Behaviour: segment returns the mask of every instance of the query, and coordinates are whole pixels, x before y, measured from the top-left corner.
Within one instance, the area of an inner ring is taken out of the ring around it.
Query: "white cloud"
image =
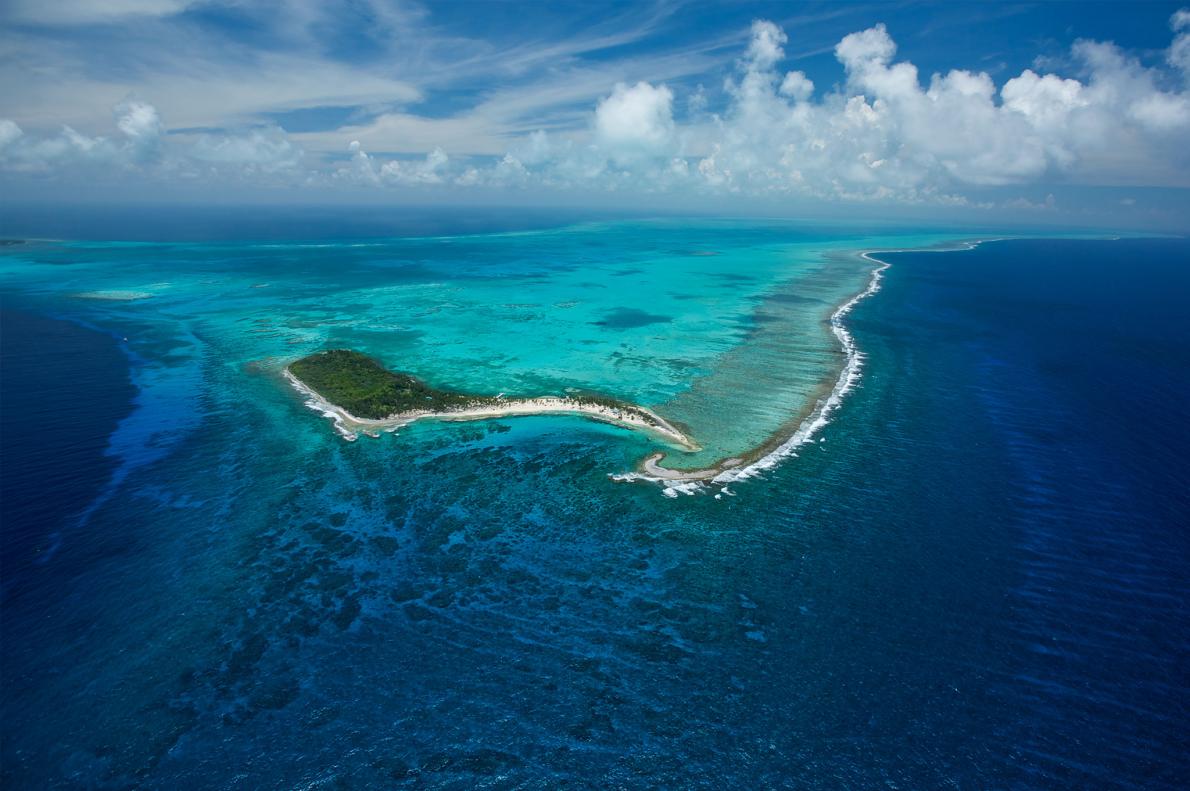
[[[550,68],[547,76],[524,86],[502,88],[486,94],[478,104],[454,115],[429,117],[406,110],[386,112],[371,120],[328,131],[293,135],[310,151],[341,151],[345,140],[357,139],[369,151],[404,155],[421,154],[439,145],[454,156],[474,155],[498,157],[518,145],[518,139],[538,130],[584,139],[588,135],[593,106],[618,82],[630,83],[628,77],[640,73],[650,74],[654,85],[706,69],[708,61],[702,55],[683,52],[680,56],[662,56],[611,62],[588,68]]]
[[[771,69],[784,57],[783,45],[787,42],[788,38],[782,29],[770,21],[758,20],[753,23],[751,31],[752,35],[745,57],[752,68],[760,70]]]
[[[158,177],[274,173],[293,168],[302,159],[302,150],[290,142],[284,131],[275,126],[232,132],[183,135],[171,140],[156,108],[147,102],[130,97],[113,108],[115,123],[122,137],[87,136],[66,125],[53,135],[28,135],[12,120],[0,120],[0,169],[28,173],[56,173],[74,170],[106,170],[112,173],[136,173]]]
[[[1171,29],[1177,34],[1167,53],[1167,60],[1173,66],[1181,70],[1185,79],[1190,82],[1190,9],[1180,9],[1171,16],[1170,23]]]
[[[145,102],[129,97],[114,108],[117,127],[127,138],[131,146],[131,151],[134,157],[142,160],[151,158],[157,155],[165,127],[156,108]]]
[[[1155,93],[1140,98],[1131,104],[1129,111],[1130,116],[1146,127],[1160,131],[1185,131],[1190,124],[1190,102],[1185,96]]]
[[[834,51],[837,58],[849,72],[860,72],[879,67],[886,67],[896,53],[896,45],[888,34],[884,24],[880,23],[869,29],[847,35],[836,46]]]
[[[258,123],[265,114],[312,107],[404,105],[421,99],[421,92],[408,82],[388,75],[364,73],[333,61],[267,53],[246,60],[205,61],[209,56],[180,55],[176,61],[163,56],[150,72],[133,80],[124,75],[101,77],[87,69],[76,75],[71,55],[59,53],[49,63],[38,53],[19,51],[15,55],[34,65],[39,79],[5,78],[1,87],[5,113],[23,122],[31,118],[41,126],[64,123],[84,128],[103,116],[111,105],[130,93],[150,98],[164,117],[177,127],[218,127]]]
[[[381,179],[388,182],[402,184],[439,184],[443,182],[446,170],[449,163],[449,158],[441,148],[436,148],[427,154],[424,160],[418,161],[401,161],[395,160],[385,163],[380,170]]]
[[[21,137],[24,134],[19,125],[12,121],[7,119],[2,119],[0,122],[0,152],[2,152]]]
[[[814,92],[814,84],[802,71],[792,71],[787,73],[780,86],[779,93],[792,99],[797,102],[808,101]]]
[[[897,46],[883,24],[847,35],[833,48],[844,79],[819,94],[803,72],[782,70],[788,36],[777,25],[760,19],[752,24],[750,40],[725,85],[726,107],[712,116],[702,87],[681,98],[661,79],[605,82],[606,72],[590,72],[577,84],[563,79],[535,83],[532,92],[501,91],[455,117],[429,118],[405,110],[384,112],[370,122],[312,135],[288,135],[278,126],[255,126],[239,133],[167,136],[160,113],[146,102],[129,98],[117,107],[117,138],[90,137],[67,126],[57,135],[28,134],[14,123],[0,123],[0,166],[28,170],[103,162],[130,169],[191,173],[197,168],[273,174],[306,165],[308,179],[370,185],[430,185],[664,191],[976,205],[962,194],[973,189],[1056,182],[1190,187],[1190,97],[1175,71],[1147,67],[1111,43],[1078,41],[1070,49],[1077,76],[1028,69],[999,83],[986,72],[957,69],[923,78],[914,64],[897,58]],[[1176,38],[1165,56],[1171,68],[1182,69],[1190,30],[1190,12],[1178,12],[1170,22]],[[525,114],[564,105],[573,107],[549,129],[525,126]],[[342,147],[348,140],[350,156],[319,167],[301,148]],[[684,98],[691,113],[683,122],[674,118],[674,100]],[[604,86],[585,114],[574,102],[589,99],[598,84]],[[1052,204],[1001,203],[1000,207],[1031,208]]]
[[[339,170],[336,174],[339,179],[357,183],[379,185],[442,184],[447,178],[450,159],[441,148],[435,148],[421,160],[391,160],[381,163],[364,150],[360,142],[352,140],[349,147],[351,158],[348,166]],[[479,171],[473,171],[467,179],[459,178],[465,182],[476,183],[480,180]]]
[[[1190,161],[1175,141],[1190,132],[1188,95],[1161,90],[1162,75],[1144,68],[1113,45],[1080,41],[1071,51],[1087,70],[1087,82],[1028,70],[998,87],[987,73],[958,70],[934,75],[925,87],[913,63],[895,61],[896,45],[883,24],[845,36],[834,49],[847,77],[842,89],[809,103],[812,89],[797,72],[785,76],[776,89],[783,36],[767,23],[757,22],[737,81],[727,84],[735,101],[714,128],[702,133],[708,153],[697,168],[706,186],[758,193],[784,191],[820,196],[944,200],[966,186],[994,186],[1054,179],[1108,183],[1144,181],[1190,185]]]
[[[381,184],[376,164],[373,158],[364,151],[359,140],[352,140],[348,147],[351,154],[349,167],[338,171],[337,175],[342,178],[349,178],[354,181],[376,185]]]
[[[5,141],[0,147],[0,168],[27,173],[53,173],[64,169],[77,168],[116,163],[119,159],[122,149],[104,137],[88,137],[67,126],[63,126],[57,134],[44,136],[33,136],[23,133],[19,126],[9,120],[0,120],[0,136]]]
[[[314,150],[331,147],[342,150],[343,140],[357,140],[365,149],[393,154],[420,154],[437,147],[452,151],[461,151],[468,154],[496,156],[508,150],[511,131],[506,132],[500,123],[492,123],[487,119],[470,115],[441,118],[429,118],[403,112],[385,113],[365,124],[345,126],[331,132],[293,135],[305,146]]]
[[[622,83],[616,85],[611,95],[599,102],[595,110],[594,129],[596,140],[615,157],[621,159],[662,152],[672,142],[674,127],[672,112],[673,92],[664,85],[656,87],[644,81],[630,87]]]
[[[229,134],[205,134],[200,136],[186,154],[196,160],[206,163],[235,166],[272,171],[296,166],[303,156],[302,151],[290,141],[284,131],[275,125]]]
[[[540,128],[582,127],[593,103],[618,81],[634,82],[643,75],[655,83],[704,71],[724,60],[719,39],[608,58],[588,55],[627,45],[654,34],[674,11],[666,2],[644,10],[636,6],[587,18],[572,32],[552,25],[497,26],[482,36],[469,36],[443,26],[422,3],[399,0],[354,0],[350,3],[327,3],[316,0],[272,0],[266,3],[196,0],[192,6],[221,8],[218,16],[242,22],[243,27],[172,12],[178,4],[162,0],[113,0],[109,2],[0,0],[0,109],[28,131],[44,132],[66,124],[92,135],[103,130],[109,107],[131,92],[150,99],[174,128],[240,128],[280,119],[275,114],[323,109],[327,127],[310,129],[314,111],[303,117],[302,147],[314,152],[340,152],[349,139],[358,139],[370,150],[419,155],[439,144],[452,153],[494,155],[505,149],[510,137]],[[424,98],[438,91],[477,95],[479,103],[449,118],[409,112]],[[396,113],[392,123],[420,127],[421,136],[383,141],[383,129],[368,130],[369,118],[382,119]],[[49,25],[51,16],[80,20],[83,12],[111,18],[119,24],[91,24],[77,31]],[[20,6],[36,17],[18,27],[3,24],[8,6]],[[335,116],[354,109],[349,130],[333,129]],[[452,139],[432,140],[434,124],[453,127]],[[348,48],[338,36],[348,30],[360,46]],[[258,31],[245,37],[244,27]]]
[[[1083,85],[1075,79],[1064,79],[1052,74],[1040,76],[1027,68],[1022,74],[1006,82],[1000,92],[1005,107],[1023,115],[1036,127],[1056,130],[1066,123],[1071,112],[1076,108],[1085,106],[1089,102],[1083,95]]]

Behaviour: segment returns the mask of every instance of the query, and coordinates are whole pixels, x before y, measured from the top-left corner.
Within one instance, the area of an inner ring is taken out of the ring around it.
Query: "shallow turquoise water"
[[[205,244],[41,243],[8,250],[0,260],[5,286],[45,300],[61,300],[72,313],[117,332],[145,363],[138,371],[146,400],[193,401],[211,379],[202,367],[224,367],[231,375],[209,396],[232,403],[243,394],[240,374],[271,376],[288,360],[328,347],[356,348],[439,386],[486,394],[525,396],[591,391],[640,403],[685,426],[704,449],[696,453],[667,450],[673,466],[695,468],[753,449],[805,412],[841,365],[841,351],[826,322],[835,306],[863,288],[874,265],[841,251],[933,244],[947,236],[817,237],[789,224],[707,220],[596,224],[502,234],[330,242]],[[262,399],[281,421],[294,420],[283,389]]]

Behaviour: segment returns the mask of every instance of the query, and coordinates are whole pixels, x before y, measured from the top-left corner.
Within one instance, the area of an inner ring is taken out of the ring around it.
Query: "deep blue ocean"
[[[265,377],[209,353],[192,303],[160,309],[194,337],[150,335],[148,317],[97,325],[84,302],[10,280],[0,296],[0,528],[2,532],[2,775],[4,788],[712,788],[1185,788],[1190,781],[1190,250],[1186,239],[1004,240],[965,251],[886,254],[883,287],[846,318],[866,361],[862,379],[812,445],[726,496],[663,497],[658,487],[608,479],[640,455],[639,441],[613,428],[544,417],[442,426],[350,445]],[[163,402],[170,381],[147,383],[150,355],[168,371],[202,370]],[[74,263],[48,251],[45,278],[68,277]]]

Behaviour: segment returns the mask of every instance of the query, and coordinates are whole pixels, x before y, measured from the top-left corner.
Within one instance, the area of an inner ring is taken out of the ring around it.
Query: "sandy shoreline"
[[[286,367],[282,373],[287,381],[306,398],[306,406],[332,419],[336,431],[346,440],[354,441],[360,433],[375,435],[380,431],[391,431],[420,419],[466,421],[549,414],[572,414],[649,433],[688,451],[697,451],[701,447],[683,432],[650,410],[636,405],[620,408],[553,396],[507,399],[498,405],[479,406],[443,412],[426,411],[413,411],[398,413],[382,419],[361,418],[326,400],[297,377]]]

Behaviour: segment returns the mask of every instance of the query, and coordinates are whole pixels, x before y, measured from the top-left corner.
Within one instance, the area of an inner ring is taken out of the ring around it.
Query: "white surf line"
[[[600,421],[655,434],[670,443],[689,451],[697,451],[701,448],[684,433],[649,409],[635,405],[628,405],[624,408],[581,402],[568,398],[552,396],[511,399],[499,405],[480,406],[441,412],[418,410],[395,414],[387,418],[377,419],[360,418],[327,400],[303,382],[287,368],[282,372],[291,385],[306,398],[304,405],[332,420],[335,429],[346,441],[355,441],[360,433],[377,436],[376,430],[391,432],[418,419],[434,419],[450,421],[464,421],[551,414],[573,414]]]
[[[727,484],[753,477],[776,466],[781,460],[795,454],[796,449],[811,440],[816,433],[829,423],[831,414],[840,406],[844,398],[856,385],[860,378],[865,358],[844,322],[845,317],[863,300],[879,292],[883,278],[883,274],[891,265],[872,256],[873,251],[863,251],[861,257],[878,265],[871,272],[867,287],[837,308],[830,318],[831,327],[845,354],[846,360],[842,370],[830,393],[788,439],[771,452],[751,463],[736,469],[725,470],[711,479],[715,483]]]
[[[332,420],[335,431],[347,441],[354,441],[358,438],[356,433],[347,428],[347,421],[358,422],[356,418],[346,411],[327,401],[290,372],[287,366],[283,371],[283,375],[296,390],[305,397],[304,405]]]
[[[844,398],[858,383],[865,358],[843,320],[859,302],[880,291],[883,273],[892,265],[873,256],[907,252],[949,252],[973,250],[982,243],[1003,240],[997,238],[958,241],[952,246],[859,251],[861,257],[877,265],[872,271],[867,286],[836,309],[829,320],[834,334],[841,344],[846,357],[846,362],[830,393],[800,425],[794,433],[771,452],[746,465],[724,469],[711,468],[692,471],[669,470],[656,464],[657,455],[650,456],[643,468],[664,475],[652,475],[636,472],[614,474],[608,477],[618,481],[647,481],[662,484],[665,497],[676,497],[680,494],[694,495],[705,488],[704,482],[723,485],[725,491],[728,484],[756,477],[775,467],[785,458],[797,456],[797,449],[811,440],[815,434],[830,422],[830,416],[842,403]]]

